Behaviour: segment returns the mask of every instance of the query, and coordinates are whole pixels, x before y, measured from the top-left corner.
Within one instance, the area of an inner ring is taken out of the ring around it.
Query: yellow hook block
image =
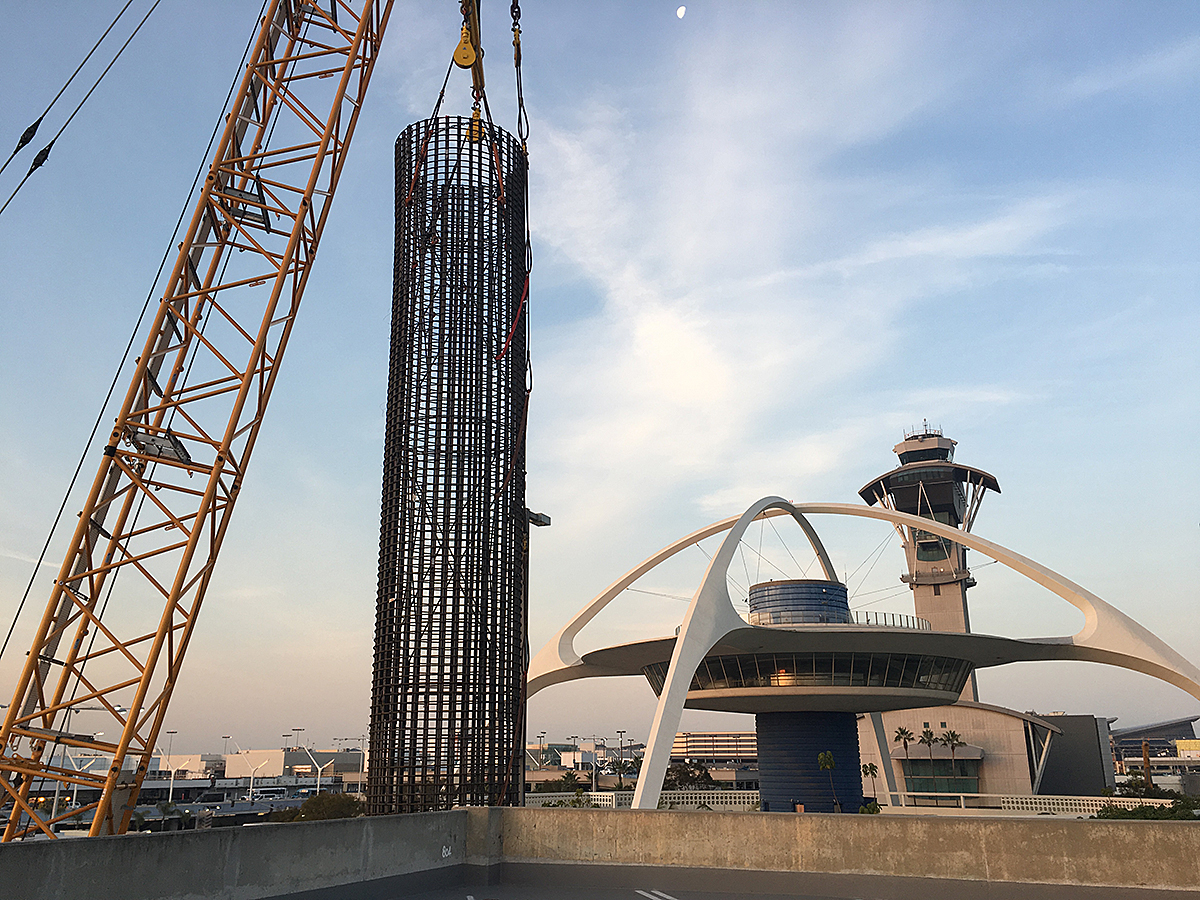
[[[462,28],[460,41],[453,54],[453,62],[462,69],[471,68],[475,63],[477,58],[475,50],[471,41],[469,29],[465,26]]]
[[[481,110],[477,107],[473,110],[472,119],[468,128],[468,139],[473,142],[477,142],[481,140],[483,136],[483,130],[481,118]]]

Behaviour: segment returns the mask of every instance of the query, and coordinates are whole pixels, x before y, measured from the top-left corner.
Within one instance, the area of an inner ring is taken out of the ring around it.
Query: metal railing
[[[916,616],[886,612],[864,611],[852,611],[851,614],[856,625],[872,627],[888,627],[918,630],[931,630],[931,623],[927,620]]]
[[[1045,795],[1041,796],[971,793],[889,792],[878,797],[884,808],[903,809],[919,812],[935,809],[956,809],[966,811],[1002,811],[1037,814],[1076,815],[1094,815],[1107,805],[1130,809],[1139,806],[1169,806],[1172,800],[1113,797]],[[741,790],[680,790],[662,792],[659,807],[671,809],[711,809],[715,811],[757,810],[761,807],[759,791]],[[525,807],[578,806],[609,809],[630,809],[634,791],[525,793]]]
[[[1169,806],[1172,800],[1119,797],[1044,795],[1039,796],[972,793],[940,793],[896,792],[881,796],[885,804],[898,808],[951,808],[1076,815],[1094,815],[1107,805],[1130,809],[1139,806]],[[898,802],[887,804],[888,797]]]
[[[743,810],[758,810],[760,805],[759,791],[742,790],[679,790],[661,792],[659,808],[678,809],[709,809],[722,811]],[[578,806],[609,809],[630,809],[635,792],[631,791],[565,792],[546,793],[536,792],[526,792],[525,807]]]
[[[822,614],[809,611],[771,610],[750,613],[747,618],[748,624],[766,627],[781,626],[846,625],[901,628],[916,630],[931,630],[930,622],[917,616],[885,612],[867,611],[851,611],[832,614]],[[676,636],[680,632],[677,627]]]

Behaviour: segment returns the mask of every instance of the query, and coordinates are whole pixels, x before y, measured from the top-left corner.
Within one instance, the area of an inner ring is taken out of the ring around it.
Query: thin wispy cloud
[[[1136,58],[1099,67],[1074,77],[1061,88],[1061,97],[1068,102],[1090,100],[1104,95],[1131,92],[1158,91],[1187,80],[1195,80],[1200,74],[1200,35],[1193,35]]]
[[[38,561],[33,557],[21,552],[12,550],[4,547],[0,547],[0,557],[14,560],[23,563],[31,565],[36,565]],[[45,567],[47,563],[43,562],[41,567]]]

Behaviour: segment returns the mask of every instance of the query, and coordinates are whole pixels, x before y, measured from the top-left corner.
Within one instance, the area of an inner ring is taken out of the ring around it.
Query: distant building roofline
[[[1110,734],[1115,738],[1146,732],[1168,727],[1195,723],[1200,718],[1200,714],[1160,722],[1120,729],[1110,729]]]

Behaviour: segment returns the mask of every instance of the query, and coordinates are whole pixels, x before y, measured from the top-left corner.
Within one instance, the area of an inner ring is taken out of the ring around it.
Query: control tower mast
[[[902,465],[872,481],[858,492],[865,502],[934,520],[970,532],[986,490],[1001,492],[996,479],[989,473],[953,462],[955,442],[924,422],[922,427],[905,434],[904,440],[893,448]],[[966,547],[919,529],[897,526],[906,555],[909,570],[900,578],[912,588],[916,616],[929,620],[934,630],[961,633],[971,632],[965,592],[976,583],[966,563]],[[961,695],[967,700],[978,699],[974,674]]]

